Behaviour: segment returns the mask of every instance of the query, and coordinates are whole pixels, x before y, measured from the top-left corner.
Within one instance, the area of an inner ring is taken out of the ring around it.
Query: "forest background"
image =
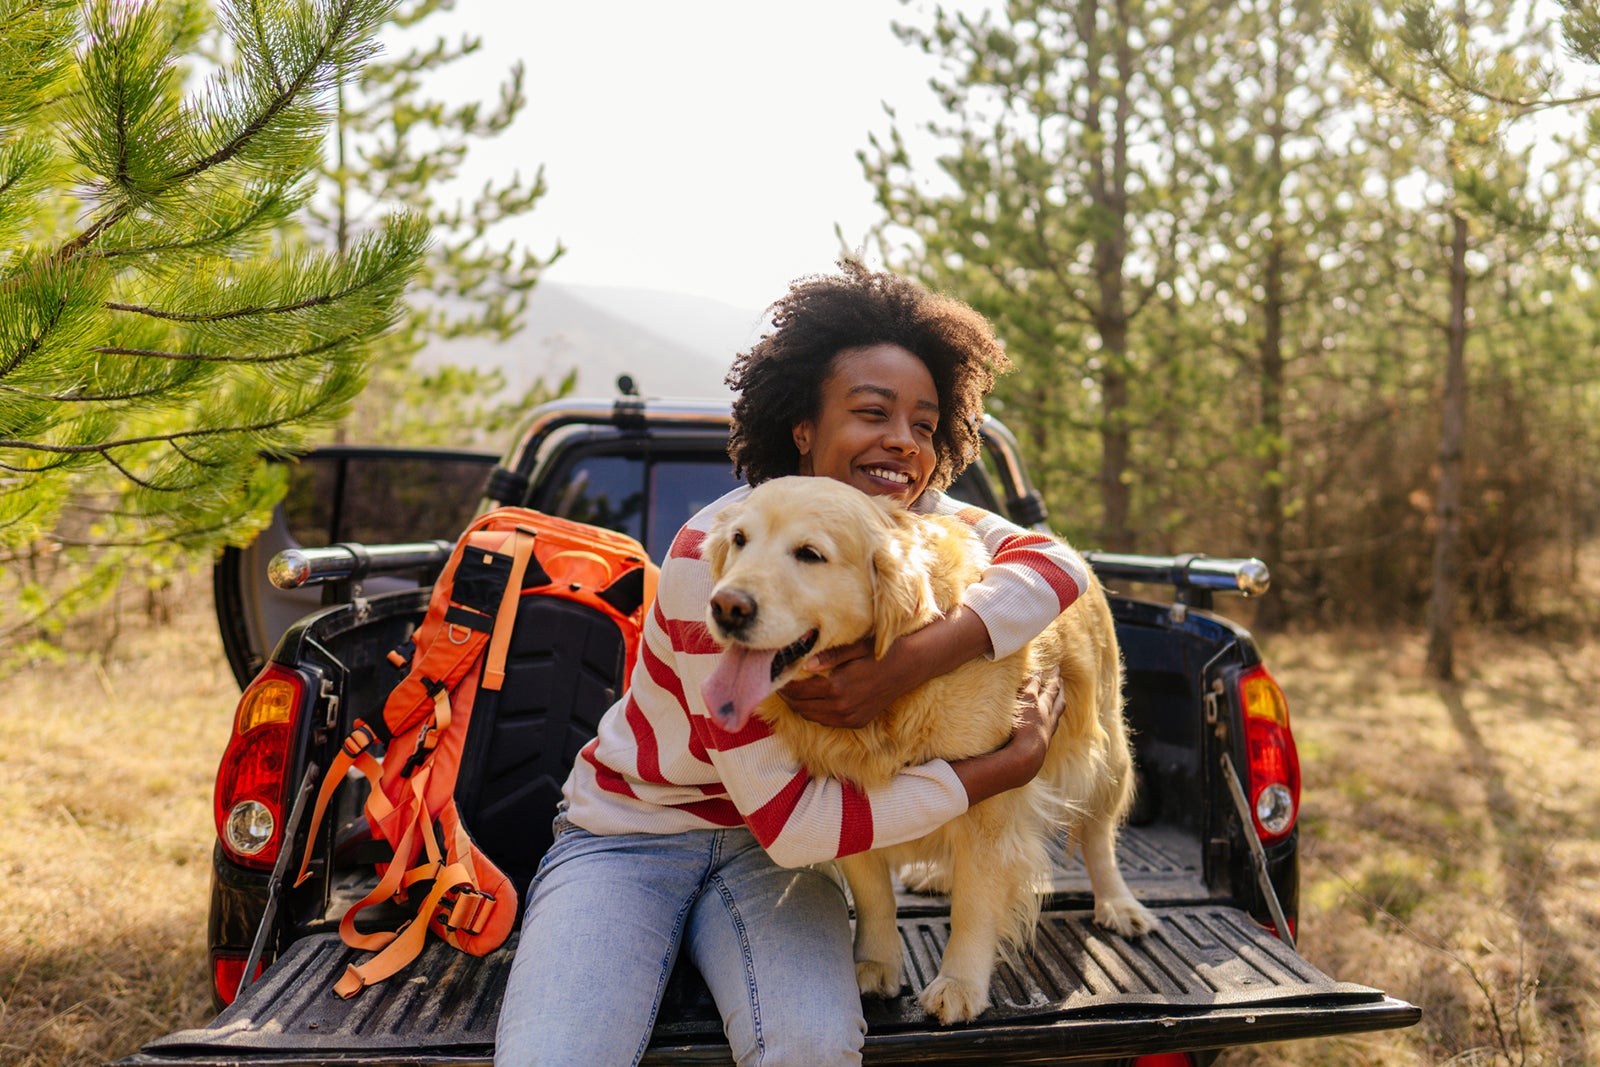
[[[973,303],[992,318],[1020,369],[997,387],[992,406],[1020,436],[1057,528],[1085,548],[1261,556],[1275,585],[1250,619],[1265,634],[1347,625],[1425,634],[1415,673],[1459,676],[1457,631],[1584,644],[1594,628],[1588,573],[1600,510],[1600,299],[1595,276],[1600,15],[1591,1],[1333,6],[1309,0],[1016,2],[981,12],[909,9],[900,36],[938,61],[937,156],[924,159],[901,129],[863,144],[859,164],[884,213],[868,255]],[[291,5],[155,3],[36,4],[0,2],[0,232],[0,602],[0,641],[12,664],[110,663],[112,643],[80,639],[126,608],[119,575],[147,588],[154,613],[173,576],[203,567],[219,544],[246,539],[280,487],[253,457],[333,437],[389,436],[424,425],[495,424],[564,384],[497,406],[493,376],[417,370],[412,359],[432,337],[473,330],[514,339],[522,298],[560,248],[533,255],[494,241],[495,225],[536,205],[543,181],[489,190],[462,209],[432,199],[472,137],[499,136],[522,104],[515,71],[496,105],[450,107],[423,100],[420,79],[472,51],[443,41],[376,63],[369,44],[450,5],[347,0]],[[221,71],[210,97],[184,104],[192,80]],[[475,309],[467,320],[439,314],[459,300]],[[1526,1005],[1516,977],[1511,1018]]]

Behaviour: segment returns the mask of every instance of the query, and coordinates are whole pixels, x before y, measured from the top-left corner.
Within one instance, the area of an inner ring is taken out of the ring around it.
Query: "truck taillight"
[[[217,951],[212,953],[213,986],[219,1000],[225,1005],[232,1004],[236,998],[248,959],[248,954],[223,951]],[[257,961],[252,974],[252,981],[261,975],[264,969],[263,963]]]
[[[1297,751],[1290,727],[1287,703],[1282,690],[1264,667],[1255,667],[1239,677],[1240,704],[1243,709],[1249,773],[1248,795],[1254,815],[1257,832],[1265,845],[1285,838],[1294,827],[1299,808],[1301,782]]]
[[[277,857],[285,813],[286,777],[306,686],[299,673],[271,664],[244,691],[237,708],[233,730],[219,767],[214,796],[214,811],[218,836],[228,858],[241,865],[259,869],[271,869]]]

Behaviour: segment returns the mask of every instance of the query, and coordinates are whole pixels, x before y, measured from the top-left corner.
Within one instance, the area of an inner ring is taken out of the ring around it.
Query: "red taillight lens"
[[[242,866],[269,870],[277,858],[284,816],[285,780],[306,683],[298,674],[276,665],[269,665],[243,693],[237,709],[233,731],[219,767],[214,796],[214,811],[218,836],[228,857]]]
[[[1139,1056],[1132,1061],[1134,1067],[1192,1067],[1193,1061],[1187,1053],[1163,1053]]]
[[[1243,710],[1249,774],[1248,793],[1258,833],[1264,843],[1273,843],[1286,837],[1292,830],[1297,819],[1300,800],[1300,772],[1297,751],[1291,731],[1287,703],[1281,689],[1264,667],[1257,667],[1241,675],[1239,681],[1240,703]]]
[[[225,1004],[232,1004],[236,998],[248,958],[246,954],[219,952],[214,954],[212,959],[214,988],[221,1001]],[[264,968],[259,960],[254,969],[252,980],[260,975]]]

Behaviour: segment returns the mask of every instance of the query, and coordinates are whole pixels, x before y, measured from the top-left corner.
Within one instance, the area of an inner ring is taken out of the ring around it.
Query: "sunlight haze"
[[[530,215],[504,231],[542,255],[559,240],[569,251],[545,276],[555,283],[659,289],[714,299],[757,312],[782,293],[792,277],[830,269],[841,247],[836,225],[848,246],[859,246],[881,216],[855,154],[892,127],[883,105],[894,107],[906,135],[934,114],[933,61],[894,36],[892,20],[918,19],[917,7],[892,0],[822,0],[788,4],[710,0],[671,4],[632,0],[590,5],[472,0],[425,25],[427,34],[480,34],[484,50],[431,92],[450,99],[494,99],[498,82],[517,59],[525,61],[528,106],[509,133],[475,148],[464,177],[467,190],[520,169],[526,178],[542,163],[550,192]]]

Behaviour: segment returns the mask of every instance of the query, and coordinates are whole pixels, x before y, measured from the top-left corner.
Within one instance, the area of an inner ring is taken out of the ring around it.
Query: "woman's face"
[[[937,463],[932,439],[940,418],[939,399],[931,374],[924,363],[905,348],[891,343],[841,350],[832,361],[828,376],[822,383],[819,415],[793,427],[794,440],[801,455],[800,474],[827,476],[857,487],[871,495],[892,496],[909,505],[925,490]]]

